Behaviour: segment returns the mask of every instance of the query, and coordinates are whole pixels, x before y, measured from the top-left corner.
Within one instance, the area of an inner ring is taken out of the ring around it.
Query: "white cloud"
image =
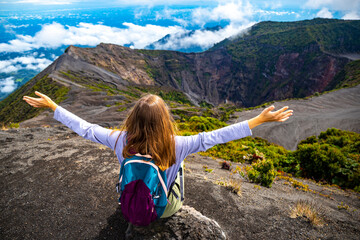
[[[172,34],[178,32],[182,29],[180,26],[173,26],[165,27],[148,24],[144,26],[137,25],[130,23],[122,23],[127,28],[117,28],[98,24],[96,25],[88,23],[81,23],[77,26],[64,26],[58,23],[49,24],[43,25],[42,29],[33,36],[25,35],[17,35],[17,38],[6,43],[0,43],[0,52],[22,52],[35,49],[42,47],[47,48],[56,48],[65,45],[84,45],[95,46],[101,42],[118,44],[121,45],[134,43],[133,44],[135,48],[143,48],[149,44],[158,40],[167,34]]]
[[[215,44],[225,39],[243,32],[256,22],[252,22],[246,25],[237,25],[231,24],[222,29],[217,31],[201,30],[196,30],[192,35],[187,35],[188,31],[182,31],[172,35],[170,37],[165,44],[155,43],[154,46],[157,49],[163,49],[174,50],[190,48],[196,46],[198,46],[205,50],[211,47]]]
[[[249,19],[251,19],[254,13],[253,6],[247,1],[238,0],[236,1],[230,1],[232,2],[225,1],[225,4],[220,3],[217,7],[213,8],[199,8],[195,9],[192,13],[193,20],[196,24],[203,25],[210,21],[228,20],[233,23],[246,23],[250,22]]]
[[[164,9],[156,12],[155,19],[157,21],[163,19],[169,19],[174,21],[185,27],[189,25],[190,23],[188,18],[187,20],[185,16],[184,18],[184,15],[191,12],[193,10],[189,9],[172,9],[166,8]],[[182,18],[176,17],[178,15],[182,15]],[[143,15],[143,12],[142,13]]]
[[[316,15],[316,17],[325,18],[333,18],[333,16],[331,12],[326,8],[322,8]]]
[[[0,80],[0,92],[3,93],[9,93],[15,90],[16,88],[16,86],[15,81],[13,77],[7,77],[9,78],[1,79]]]
[[[351,11],[353,12],[349,12],[342,17],[342,19],[349,20],[360,20],[360,14],[355,12],[356,11]]]
[[[40,71],[42,70],[52,63],[52,61],[48,59],[44,58],[36,58],[33,56],[28,55],[30,56],[27,56],[17,57],[13,59],[0,61],[0,73],[8,73],[17,71],[23,69],[35,70]]]
[[[277,9],[282,7],[284,5],[279,1],[270,1],[269,5],[271,9]],[[265,5],[267,3],[266,1]]]
[[[11,24],[7,24],[3,26],[6,28],[26,28],[31,25],[27,24],[15,25]]]
[[[191,31],[183,29],[174,34],[172,34],[165,44],[155,43],[154,46],[157,49],[166,49],[173,50],[184,49],[194,47],[200,47],[204,50],[225,39],[238,34],[255,23],[251,20],[254,14],[257,13],[249,1],[235,0],[224,0],[222,1],[218,1],[218,5],[212,8],[208,7],[207,8],[201,7],[194,9],[189,12],[189,19],[180,21],[175,16],[179,16],[179,11],[186,11],[188,10],[168,9],[166,8],[161,11],[156,13],[156,19],[170,19],[178,22],[183,26],[185,26],[193,24],[203,26],[210,21],[218,22],[222,20],[226,20],[230,22],[225,28],[220,29],[217,31],[201,30],[197,30],[192,34],[187,34]]]
[[[351,11],[355,10],[360,11],[360,0],[309,0],[305,3],[304,7],[314,9],[319,9],[323,7],[326,7],[331,10],[338,11]]]
[[[260,10],[256,10],[253,12],[259,13],[263,15],[275,15],[279,16],[288,15],[298,15],[298,13],[291,11],[292,12],[286,11],[276,11],[270,10],[272,11],[266,10],[258,9]]]

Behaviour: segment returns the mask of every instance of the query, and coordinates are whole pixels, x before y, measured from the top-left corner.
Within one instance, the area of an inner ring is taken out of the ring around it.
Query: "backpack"
[[[116,186],[117,191],[120,193],[119,203],[121,206],[121,210],[124,217],[128,222],[138,226],[146,226],[162,216],[168,202],[167,197],[168,194],[166,185],[167,179],[165,172],[161,170],[157,167],[152,159],[137,154],[129,158],[124,159],[121,165],[119,177],[119,182]]]

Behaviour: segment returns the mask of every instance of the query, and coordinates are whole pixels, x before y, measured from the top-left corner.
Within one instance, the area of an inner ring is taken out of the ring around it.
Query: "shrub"
[[[9,123],[9,128],[19,128],[20,124],[19,126],[19,123]]]
[[[263,186],[267,187],[271,187],[276,175],[272,161],[264,159],[263,160],[253,163],[250,168],[247,172],[249,178],[252,182],[259,183]]]
[[[357,186],[360,186],[360,174],[359,151],[360,135],[355,133],[340,130],[332,128],[320,134],[318,139],[314,136],[303,141],[298,145],[298,149],[294,152],[294,156],[299,163],[301,168],[301,172],[302,176],[315,179],[316,180],[324,180],[330,183],[338,185],[342,187],[357,189]]]
[[[211,117],[206,117],[192,116],[187,122],[183,123],[179,123],[179,129],[188,131],[197,132],[210,131],[223,127],[227,126],[227,124],[216,119]]]

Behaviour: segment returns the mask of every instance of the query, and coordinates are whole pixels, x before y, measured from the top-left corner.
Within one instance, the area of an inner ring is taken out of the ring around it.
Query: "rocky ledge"
[[[0,239],[125,239],[127,224],[122,217],[117,204],[117,195],[114,187],[118,177],[119,165],[112,151],[102,146],[83,139],[64,126],[45,128],[24,128],[0,131],[0,195]],[[172,217],[160,220],[146,228],[133,228],[132,239],[294,239],[358,239],[360,230],[360,195],[354,192],[317,184],[311,180],[296,179],[317,193],[306,192],[298,190],[281,179],[275,181],[272,188],[261,187],[242,179],[237,173],[231,176],[241,183],[239,196],[218,183],[229,179],[231,172],[220,168],[218,159],[213,159],[195,154],[188,157],[185,162],[186,172],[184,208]],[[310,202],[318,211],[324,223],[319,226],[313,226],[308,219],[302,216],[291,218],[291,211],[298,201]],[[204,165],[214,171],[204,171]],[[233,163],[232,168],[244,165]]]

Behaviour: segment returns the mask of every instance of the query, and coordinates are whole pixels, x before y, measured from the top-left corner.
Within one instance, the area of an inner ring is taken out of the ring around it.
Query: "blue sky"
[[[155,49],[179,50],[183,51],[196,49],[205,50],[224,39],[239,34],[245,34],[250,27],[260,21],[296,21],[318,17],[344,19],[360,19],[360,0],[309,0],[297,1],[275,0],[190,0],[120,0],[110,1],[88,0],[0,0],[0,100],[2,93],[9,93],[25,82],[19,80],[21,71],[28,71],[34,74],[45,68],[70,45],[93,47],[102,42],[122,45],[134,48],[145,48],[168,34],[172,35],[166,44],[155,44]],[[205,29],[213,26],[222,26],[215,31]],[[193,34],[186,36],[192,30]]]

